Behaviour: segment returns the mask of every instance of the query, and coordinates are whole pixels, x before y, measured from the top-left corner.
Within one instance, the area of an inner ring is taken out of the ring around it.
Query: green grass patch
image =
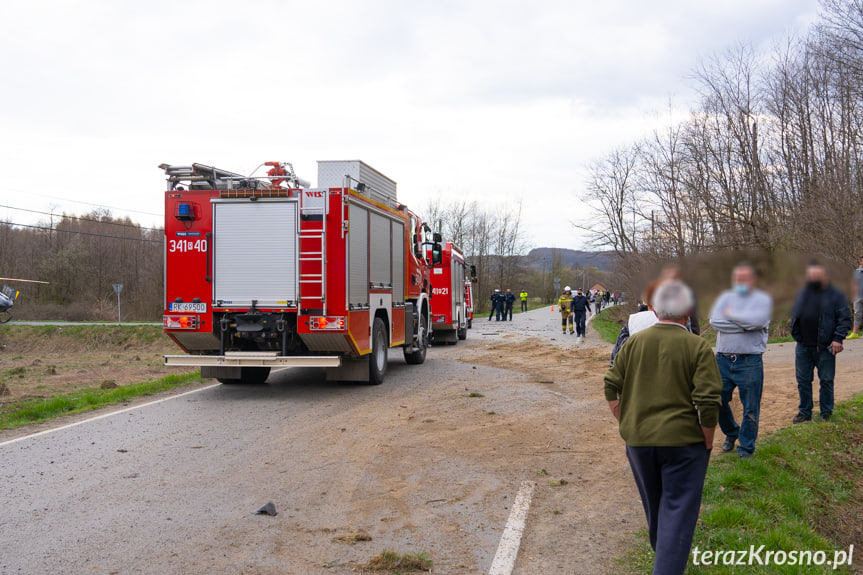
[[[480,398],[485,397],[482,393],[476,392],[471,392],[469,395],[469,397],[476,398]]]
[[[46,421],[60,416],[90,411],[104,406],[125,402],[133,398],[150,395],[190,384],[200,380],[200,372],[173,374],[155,380],[109,389],[89,388],[66,394],[44,399],[30,399],[0,409],[0,430],[16,428],[24,425]]]
[[[361,568],[372,571],[388,571],[392,573],[399,573],[421,571],[429,572],[434,564],[429,554],[424,552],[412,553],[399,553],[393,550],[386,549],[371,559]]]
[[[594,328],[600,335],[603,340],[609,343],[615,343],[623,325],[617,316],[620,316],[621,308],[614,306],[605,309],[594,318],[592,324]],[[623,319],[624,324],[627,317]]]
[[[859,544],[863,533],[863,521],[857,505],[863,491],[863,395],[838,406],[830,423],[813,423],[784,428],[759,441],[755,457],[742,461],[733,453],[717,456],[711,462],[705,483],[702,510],[693,543],[700,551],[725,551],[764,547],[764,551],[825,551],[827,560],[833,560],[835,551],[847,551],[850,544]],[[848,573],[847,567],[827,568],[823,565],[772,565],[742,567],[727,565],[695,566],[690,563],[689,575],[718,575],[738,573],[762,573],[801,574],[833,572]],[[646,531],[642,531],[635,549],[621,560],[621,571],[631,573],[651,573],[653,556],[646,538]]]

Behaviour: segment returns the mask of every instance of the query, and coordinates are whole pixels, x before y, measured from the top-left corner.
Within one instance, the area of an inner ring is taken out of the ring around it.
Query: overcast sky
[[[669,98],[682,114],[694,99],[689,75],[701,57],[745,41],[765,49],[788,33],[804,31],[817,16],[818,0],[779,0],[359,1],[86,1],[7,2],[3,5],[0,68],[0,204],[46,211],[87,212],[96,203],[148,225],[160,225],[165,177],[157,165],[203,163],[246,174],[269,159],[292,162],[299,175],[316,183],[316,160],[361,159],[398,182],[399,200],[421,210],[431,197],[475,199],[491,209],[524,203],[523,222],[530,245],[580,248],[584,241],[568,222],[587,213],[578,199],[584,188],[585,165],[615,145],[631,142],[667,119]],[[41,216],[0,207],[0,219],[30,224]]]

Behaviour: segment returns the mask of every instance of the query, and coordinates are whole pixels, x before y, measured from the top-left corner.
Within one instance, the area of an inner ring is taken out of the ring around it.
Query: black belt
[[[735,362],[737,358],[744,358],[752,356],[759,356],[763,354],[745,354],[723,353],[721,352],[718,354],[731,359]]]

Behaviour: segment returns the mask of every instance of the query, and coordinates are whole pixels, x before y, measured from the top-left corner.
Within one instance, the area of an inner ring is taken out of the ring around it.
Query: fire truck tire
[[[457,330],[457,334],[458,340],[462,340],[463,341],[467,339],[467,327],[463,328],[461,328]]]
[[[467,324],[467,329],[472,329],[472,319],[468,319]]]
[[[369,357],[369,384],[374,385],[378,385],[382,383],[384,379],[386,371],[389,349],[384,321],[377,316],[374,320],[372,334],[372,351]]]
[[[259,385],[265,383],[269,376],[271,371],[269,367],[243,367],[241,377],[242,383],[255,385]]]
[[[409,352],[405,351],[404,355],[406,363],[412,365],[416,365],[423,364],[426,358],[426,353],[427,349],[425,345],[427,329],[427,323],[425,314],[421,314],[419,327],[420,333],[420,339],[423,344],[421,348],[414,352]]]
[[[241,371],[241,376],[239,379],[229,378],[216,378],[220,383],[229,385],[240,384],[244,384],[259,385],[265,383],[270,374],[270,367],[244,367]]]

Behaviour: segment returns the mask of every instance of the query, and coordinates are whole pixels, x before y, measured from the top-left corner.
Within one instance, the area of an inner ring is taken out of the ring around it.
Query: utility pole
[[[542,299],[545,304],[547,299],[546,284],[546,262],[547,258],[543,256],[543,262],[542,283],[543,287],[542,292]]]

